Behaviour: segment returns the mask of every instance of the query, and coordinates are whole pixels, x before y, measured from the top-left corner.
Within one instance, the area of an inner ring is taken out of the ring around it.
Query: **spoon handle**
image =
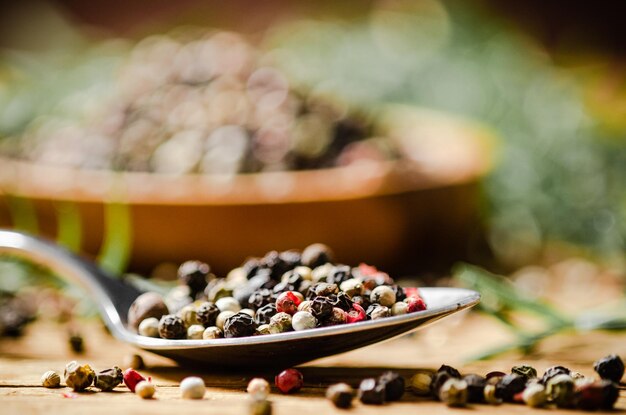
[[[125,326],[127,311],[134,300],[141,292],[134,287],[108,274],[93,263],[70,252],[59,245],[25,233],[0,229],[0,256],[18,257],[49,269],[59,277],[84,288],[93,298],[98,305],[103,318],[109,326]]]

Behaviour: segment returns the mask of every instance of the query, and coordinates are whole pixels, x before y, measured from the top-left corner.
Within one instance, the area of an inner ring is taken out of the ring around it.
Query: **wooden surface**
[[[179,368],[166,359],[141,352],[148,366],[142,373],[152,377],[158,388],[155,400],[145,401],[134,395],[123,385],[108,393],[90,391],[78,394],[76,398],[62,397],[69,388],[47,389],[40,386],[40,377],[47,369],[61,371],[69,360],[89,363],[97,370],[123,364],[124,358],[136,350],[117,341],[108,335],[98,321],[82,322],[81,329],[86,339],[86,353],[74,356],[68,349],[65,326],[48,322],[36,323],[29,328],[26,336],[16,340],[0,340],[0,413],[5,414],[158,414],[189,413],[248,414],[245,386],[251,377],[261,375],[270,380],[275,373],[211,373]],[[347,413],[333,407],[323,396],[326,385],[343,380],[356,386],[363,377],[379,375],[384,369],[394,369],[407,376],[419,370],[433,370],[443,363],[458,366],[463,373],[485,373],[491,370],[509,371],[512,365],[523,362],[530,363],[540,371],[554,364],[562,364],[589,376],[593,375],[592,362],[610,352],[625,354],[626,334],[599,333],[571,333],[555,336],[545,341],[532,355],[521,357],[513,353],[487,362],[463,363],[473,354],[509,340],[507,331],[489,318],[475,313],[461,313],[417,333],[393,341],[318,361],[304,366],[305,386],[300,393],[286,396],[274,390],[270,398],[274,406],[274,414],[293,415]],[[366,406],[357,402],[349,413],[382,414],[424,413],[431,414],[468,413],[466,409],[451,409],[440,403],[419,399],[407,391],[402,401],[382,406]],[[178,385],[181,379],[192,374],[203,377],[208,387],[205,399],[200,401],[185,401],[180,399]],[[472,409],[482,412],[507,414],[526,413],[532,411],[521,405],[504,404],[500,406],[472,405]],[[622,389],[617,412],[626,412],[626,392]],[[575,413],[553,409],[549,413]]]

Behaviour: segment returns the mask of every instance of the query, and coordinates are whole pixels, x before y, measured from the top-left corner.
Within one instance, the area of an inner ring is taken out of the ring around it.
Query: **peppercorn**
[[[484,388],[487,382],[485,378],[479,375],[475,374],[470,374],[463,377],[463,380],[467,383],[468,398],[468,402],[473,403],[480,403],[484,401]]]
[[[347,312],[352,309],[352,301],[344,292],[340,292],[336,294],[332,294],[327,297],[329,301],[333,306],[333,307],[337,307]]]
[[[235,312],[231,311],[223,311],[217,316],[216,321],[216,325],[220,330],[224,331],[224,327],[226,320],[236,314]]]
[[[184,285],[180,285],[170,290],[165,297],[164,301],[170,313],[174,314],[178,312],[185,306],[189,304],[193,301],[190,295],[190,291],[188,286]]]
[[[280,282],[275,285],[272,290],[273,293],[276,297],[281,294],[285,292],[292,291],[296,291],[296,286],[287,282]]]
[[[261,266],[270,270],[270,275],[273,280],[280,280],[283,274],[294,267],[300,263],[298,262],[293,262],[292,254],[284,252],[280,254],[276,251],[269,251],[261,260]]]
[[[393,284],[389,286],[393,291],[395,295],[396,299],[395,301],[398,302],[404,302],[407,298],[404,288],[403,288],[396,284]]]
[[[360,321],[364,321],[367,317],[365,311],[359,304],[353,303],[350,311],[348,311],[347,316],[346,322],[349,323],[355,323]]]
[[[275,299],[274,294],[271,290],[267,289],[260,289],[253,292],[250,296],[248,300],[248,304],[252,309],[257,310],[266,305],[271,303],[275,303]]]
[[[317,297],[327,297],[333,294],[338,294],[338,286],[335,284],[331,284],[324,282],[318,282],[310,287],[307,295],[307,299],[314,299]]]
[[[549,379],[546,385],[546,393],[549,400],[561,408],[568,408],[574,405],[575,388],[573,379],[567,374],[559,374]]]
[[[203,331],[202,338],[206,340],[209,339],[215,339],[223,337],[223,333],[222,332],[218,327],[214,326],[209,326],[211,327],[208,327]]]
[[[334,307],[332,312],[330,316],[320,323],[324,326],[332,326],[337,325],[346,324],[347,320],[347,313],[340,308]]]
[[[537,382],[529,385],[523,390],[522,395],[522,400],[529,406],[535,408],[539,408],[545,406],[547,402],[547,396],[545,388],[542,384]]]
[[[255,333],[257,325],[252,317],[247,314],[243,313],[237,313],[227,319],[224,324],[224,337],[229,338],[244,337],[251,336]]]
[[[310,268],[315,268],[325,264],[334,262],[334,255],[331,249],[327,246],[323,244],[319,243],[315,243],[306,247],[302,253],[301,258],[302,264]]]
[[[185,378],[181,381],[180,386],[181,395],[183,399],[203,399],[206,392],[206,388],[203,380],[198,377],[193,376]]]
[[[298,311],[293,315],[292,320],[292,326],[295,331],[298,331],[315,328],[318,322],[316,318],[310,313],[305,311]]]
[[[141,381],[136,385],[135,389],[135,393],[143,399],[149,399],[153,398],[154,394],[155,394],[156,390],[155,386],[150,382],[148,381]]]
[[[159,319],[164,315],[169,314],[168,308],[165,303],[163,297],[159,294],[155,292],[146,292],[137,297],[133,302],[129,309],[127,317],[129,327],[136,331],[140,322],[150,317],[153,317]]]
[[[606,379],[599,380],[587,383],[576,389],[576,396],[577,406],[582,409],[591,411],[600,409],[607,410],[611,410],[619,397],[619,389],[615,383]]]
[[[370,318],[368,319],[374,320],[384,318],[391,316],[391,311],[388,307],[378,304],[374,303],[367,308],[366,315]]]
[[[442,385],[449,379],[453,378],[449,373],[445,371],[435,373],[432,379],[431,386],[431,394],[435,399],[439,399],[439,391]]]
[[[203,335],[205,330],[204,326],[200,325],[191,325],[187,330],[187,339],[197,340],[202,339],[203,339]]]
[[[352,387],[345,383],[337,383],[337,384],[330,385],[326,391],[326,398],[332,402],[335,407],[344,409],[352,407],[352,402],[354,395],[354,391]]]
[[[385,396],[387,401],[395,401],[400,400],[404,393],[405,387],[405,382],[404,378],[397,373],[391,371],[387,371],[378,378],[377,382],[385,386]]]
[[[569,369],[562,366],[554,366],[549,368],[544,372],[544,373],[540,381],[540,383],[546,385],[549,380],[553,377],[559,374],[565,374],[569,375],[570,374],[570,370]]]
[[[254,378],[249,381],[247,388],[247,391],[253,399],[258,400],[265,400],[269,396],[270,390],[270,384],[265,379],[261,378]]]
[[[240,310],[239,313],[247,314],[248,315],[252,318],[254,319],[255,315],[255,311],[251,309],[247,308],[244,308]]]
[[[370,301],[373,303],[378,303],[383,306],[390,307],[396,302],[396,297],[394,291],[390,287],[385,285],[381,285],[373,289],[370,296]]]
[[[518,366],[514,366],[511,370],[512,373],[517,374],[521,376],[524,376],[528,381],[528,379],[532,379],[537,377],[537,373],[536,369],[528,365],[522,365]]]
[[[182,308],[178,313],[187,327],[198,324],[200,323],[197,317],[197,313],[195,305],[190,304]]]
[[[159,324],[159,333],[162,338],[169,339],[180,339],[185,338],[187,331],[184,323],[182,319],[175,315],[169,314],[161,317]]]
[[[275,376],[275,384],[278,389],[282,392],[286,394],[296,392],[302,388],[303,384],[303,376],[301,372],[295,369],[286,369]]]
[[[282,292],[277,298],[276,303],[276,308],[278,312],[284,312],[291,315],[295,314],[297,312],[297,308],[301,301],[292,291]]]
[[[350,267],[345,265],[335,265],[330,271],[327,275],[327,282],[333,284],[340,285],[344,282],[353,278]]]
[[[241,310],[241,306],[238,301],[234,298],[229,296],[230,297],[223,297],[218,299],[215,304],[221,312],[227,311],[238,312]]]
[[[594,363],[594,369],[602,379],[607,379],[612,381],[618,383],[620,382],[624,374],[625,367],[623,362],[619,356],[612,354],[605,357],[599,360]]]
[[[275,303],[271,303],[263,306],[256,311],[255,318],[256,323],[260,325],[263,324],[269,324],[271,317],[277,313],[276,305]]]
[[[513,402],[514,395],[524,390],[526,383],[526,377],[515,374],[508,374],[501,378],[499,382],[496,385],[496,393],[499,398],[506,402]]]
[[[42,375],[41,380],[42,386],[46,387],[47,388],[56,388],[60,387],[61,378],[57,372],[51,370],[46,372]]]
[[[257,327],[255,335],[261,335],[272,334],[270,328],[271,328],[269,324],[262,324]]]
[[[91,367],[87,364],[80,366],[75,360],[66,365],[64,372],[64,380],[66,385],[74,389],[74,391],[81,391],[90,386],[93,382],[95,377],[95,373]]]
[[[497,392],[496,385],[494,384],[487,383],[487,384],[484,389],[484,401],[488,404],[495,405],[499,405],[502,403],[502,399],[501,399],[497,396]]]
[[[408,310],[408,304],[404,302],[396,302],[391,308],[391,314],[394,316],[407,314]]]
[[[465,406],[468,398],[468,394],[467,385],[465,381],[452,377],[441,386],[439,393],[439,399],[447,405],[450,406]]]
[[[302,276],[298,271],[297,273],[297,269],[298,268],[287,271],[281,278],[281,283],[289,286],[293,286],[294,288],[299,287],[304,280]]]
[[[380,405],[384,403],[386,398],[385,395],[386,392],[385,385],[379,383],[373,378],[367,378],[362,380],[359,387],[358,396],[362,403],[367,404],[371,404]]]
[[[316,296],[312,301],[311,308],[311,312],[320,322],[324,321],[332,315],[334,306],[329,302],[327,297],[321,296]]]
[[[95,375],[95,386],[99,389],[103,391],[110,391],[123,382],[123,375],[122,371],[119,367],[115,366],[113,368],[104,370],[99,372]]]
[[[411,297],[404,300],[407,304],[407,312],[410,313],[426,310],[427,307],[423,299],[418,297]]]
[[[251,399],[249,406],[249,411],[250,415],[272,415],[272,403],[267,400],[263,400]]]
[[[298,306],[298,311],[303,311],[311,313],[311,309],[312,301],[310,300],[303,300]]]
[[[180,265],[178,269],[178,278],[181,283],[189,287],[190,291],[190,296],[195,299],[197,294],[203,292],[208,283],[207,278],[209,276],[210,270],[209,265],[200,261],[192,261],[187,261]]]
[[[506,375],[506,373],[498,371],[492,371],[484,375],[488,382],[489,381],[492,379],[496,379],[496,381],[500,381],[498,380]]]
[[[359,296],[363,294],[364,290],[363,284],[360,280],[355,278],[352,278],[344,281],[340,284],[340,290],[346,293],[350,297]]]
[[[459,371],[455,368],[451,366],[447,365],[443,364],[445,365],[441,365],[437,372],[444,372],[448,373],[451,377],[460,379],[461,375]]]
[[[365,311],[371,304],[370,300],[369,299],[370,294],[365,293],[361,296],[353,296],[351,299],[353,303],[353,304],[357,304],[360,305]]]
[[[131,392],[135,392],[136,385],[140,382],[147,380],[143,376],[134,369],[128,368],[123,373],[123,380],[125,384],[131,391]]]
[[[129,367],[136,370],[140,370],[144,368],[145,364],[143,359],[140,355],[136,354],[129,354],[131,355],[126,355],[123,364],[124,367]]]
[[[289,314],[281,312],[282,313],[278,313],[271,317],[269,325],[270,325],[270,333],[275,334],[290,331],[292,330],[292,318]]]
[[[74,332],[70,334],[69,338],[69,342],[70,348],[73,352],[77,354],[81,354],[84,353],[85,349],[84,344],[84,340],[81,334],[76,332]]]
[[[152,337],[159,337],[159,332],[158,328],[159,324],[159,320],[153,317],[149,317],[149,318],[142,320],[138,328],[138,333],[143,336]]]

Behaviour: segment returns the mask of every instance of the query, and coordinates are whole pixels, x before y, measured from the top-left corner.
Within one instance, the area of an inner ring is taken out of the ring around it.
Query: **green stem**
[[[57,242],[74,252],[79,252],[82,244],[82,226],[80,213],[76,205],[70,202],[58,202],[56,206],[58,222],[58,229]]]
[[[100,266],[114,275],[121,275],[126,269],[129,261],[132,242],[131,215],[130,206],[120,203],[110,203],[104,205],[105,212],[105,220],[104,239],[102,248],[98,258]]]
[[[27,232],[33,234],[37,234],[39,229],[38,219],[35,207],[32,201],[26,198],[15,196],[8,196],[6,199],[13,225],[15,229]]]

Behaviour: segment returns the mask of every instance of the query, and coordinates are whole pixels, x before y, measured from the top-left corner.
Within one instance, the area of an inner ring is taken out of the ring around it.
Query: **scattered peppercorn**
[[[95,373],[91,367],[86,364],[82,366],[75,361],[72,361],[66,365],[64,372],[64,380],[66,385],[76,391],[81,391],[90,386],[93,382],[95,377]]]
[[[250,315],[243,313],[239,312],[226,319],[223,332],[225,338],[245,337],[254,335],[257,325],[254,320]]]
[[[545,388],[541,383],[536,382],[529,385],[523,390],[522,395],[522,399],[524,403],[529,406],[535,408],[539,408],[545,406],[547,402],[547,396]]]
[[[540,381],[540,383],[546,385],[549,380],[553,377],[559,374],[565,374],[569,375],[570,374],[570,370],[569,369],[562,366],[554,366],[549,368],[548,368],[543,375]]]
[[[203,380],[198,377],[193,376],[185,378],[181,381],[180,385],[181,397],[184,399],[203,399],[206,392],[206,387]]]
[[[386,398],[385,395],[385,385],[379,383],[373,378],[368,378],[361,381],[358,394],[360,399],[362,403],[367,404],[371,404],[380,405],[384,403]]]
[[[464,381],[454,377],[451,377],[442,385],[439,391],[439,399],[447,405],[450,406],[465,406],[467,402],[468,396],[467,383]]]
[[[487,383],[486,378],[476,374],[470,374],[463,377],[463,379],[467,385],[468,396],[467,400],[471,403],[480,403],[484,401],[484,389]]]
[[[397,373],[391,371],[387,371],[378,378],[377,382],[385,386],[385,396],[387,401],[395,401],[400,400],[404,393],[405,389],[405,382],[404,378]]]
[[[155,394],[156,390],[155,386],[150,382],[148,381],[141,381],[136,385],[135,389],[135,393],[143,399],[152,399]]]
[[[161,317],[159,324],[159,333],[162,338],[169,339],[182,339],[186,337],[186,330],[185,325],[182,319],[175,315],[169,314]]]
[[[270,390],[270,385],[268,381],[262,378],[253,378],[248,384],[247,388],[247,392],[253,399],[258,400],[265,400],[269,396]]]
[[[594,369],[602,379],[607,379],[612,381],[618,383],[620,382],[624,374],[625,367],[623,362],[618,355],[613,354],[605,357],[601,359],[594,363]]]
[[[514,366],[511,370],[511,373],[516,374],[523,376],[527,379],[532,379],[537,377],[537,373],[536,369],[528,365],[522,365],[518,366]]]
[[[124,379],[122,371],[119,367],[115,366],[112,368],[108,369],[98,372],[95,376],[95,386],[99,389],[103,391],[110,391],[123,382]]]
[[[303,385],[303,376],[301,372],[297,370],[292,368],[293,369],[287,369],[281,372],[275,376],[275,384],[278,389],[282,392],[286,394],[297,392]]]
[[[345,383],[337,383],[337,384],[330,385],[326,391],[326,398],[332,402],[337,408],[346,409],[352,407],[352,402],[354,395],[354,391],[352,387]]]
[[[508,374],[501,378],[499,382],[496,385],[496,391],[497,397],[501,399],[506,402],[513,402],[514,395],[524,390],[526,383],[526,377],[515,374]]]
[[[422,373],[420,372],[411,377],[409,384],[411,390],[415,395],[420,396],[427,396],[431,395],[431,386],[433,379],[433,375],[426,373]]]
[[[448,372],[444,371],[437,371],[433,377],[431,384],[431,394],[435,399],[439,399],[439,391],[442,385],[449,379],[453,378]]]
[[[611,410],[619,397],[619,389],[615,383],[607,379],[604,379],[585,384],[576,389],[576,396],[577,406],[581,409],[590,411],[602,409],[605,410]]]
[[[494,384],[489,384],[489,383],[485,386],[484,391],[484,399],[487,404],[496,405],[500,405],[503,401],[497,395],[496,385]]]
[[[249,410],[250,415],[272,415],[272,403],[267,400],[263,400],[251,399],[249,406]]]
[[[159,319],[163,316],[169,314],[168,308],[165,303],[163,297],[159,294],[155,292],[146,292],[136,298],[130,307],[127,318],[129,327],[136,330],[141,322],[149,317],[153,317]]]
[[[61,380],[60,375],[56,372],[51,370],[46,372],[42,375],[41,380],[42,386],[46,387],[47,388],[56,388],[60,387],[60,384]]]
[[[573,379],[567,374],[562,373],[556,375],[549,379],[546,385],[546,393],[550,401],[561,408],[571,408],[574,404],[575,387]]]

